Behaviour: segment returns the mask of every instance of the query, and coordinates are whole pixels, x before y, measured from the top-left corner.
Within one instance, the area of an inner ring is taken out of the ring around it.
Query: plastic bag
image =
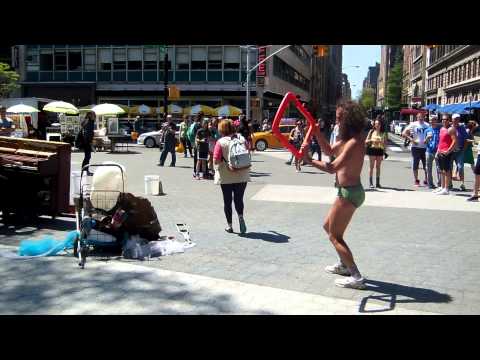
[[[65,240],[57,240],[52,237],[47,236],[39,240],[30,240],[30,239],[21,241],[18,251],[18,255],[23,256],[50,256],[55,255],[59,252],[65,249],[73,249],[75,239],[78,235],[78,231],[71,231],[66,236]]]

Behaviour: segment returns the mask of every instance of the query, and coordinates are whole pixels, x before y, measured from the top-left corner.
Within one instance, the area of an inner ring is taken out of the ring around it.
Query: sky
[[[342,72],[347,74],[351,87],[352,99],[356,99],[360,95],[363,85],[363,81],[367,75],[369,66],[374,66],[376,62],[380,63],[381,55],[381,45],[343,45],[343,57]],[[361,67],[357,68],[352,67],[357,66],[357,65]]]

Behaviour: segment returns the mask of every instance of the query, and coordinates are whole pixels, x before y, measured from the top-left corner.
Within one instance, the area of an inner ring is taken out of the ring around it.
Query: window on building
[[[27,50],[26,59],[26,70],[29,71],[39,71],[40,67],[39,66],[39,53],[38,49],[31,49],[31,48]]]
[[[142,68],[142,49],[140,48],[129,48],[128,51],[128,70],[141,70]]]
[[[479,59],[474,59],[472,62],[471,70],[472,74],[472,76],[473,78],[477,76],[477,60]]]
[[[52,50],[41,50],[40,55],[40,71],[52,71],[53,69],[53,54]]]
[[[113,69],[116,70],[126,70],[126,49],[124,48],[115,48],[117,49],[113,49]]]
[[[174,51],[173,47],[167,47],[168,59],[168,69],[171,70],[172,70],[172,63],[174,56]],[[164,69],[164,56],[165,58],[164,52],[160,52],[159,63],[159,69],[162,70]]]
[[[66,71],[67,69],[67,58],[66,51],[55,51],[55,70],[58,71]]]
[[[176,47],[176,69],[179,70],[189,70],[189,48],[187,47]]]
[[[99,49],[98,50],[98,58],[99,70],[106,71],[111,70],[112,68],[112,51],[110,48],[106,49],[105,48],[101,48]]]
[[[157,49],[153,48],[145,48],[144,51],[144,69],[147,70],[157,70],[157,61],[158,63]]]
[[[273,61],[274,69],[274,75],[285,81],[286,81],[296,86],[305,90],[308,90],[310,85],[310,81],[292,67],[278,57],[274,55],[274,63]]]
[[[68,67],[70,71],[81,71],[82,69],[82,58],[81,51],[79,50],[69,50],[68,55]]]
[[[84,70],[87,71],[95,71],[96,69],[96,50],[94,49],[84,49]]]
[[[240,67],[240,48],[235,46],[226,46],[224,49],[224,69],[228,70],[237,69],[237,71]]]
[[[208,48],[208,68],[212,70],[215,69],[221,69],[222,67],[222,47],[216,46],[212,46]]]
[[[192,47],[191,65],[191,69],[194,70],[204,70],[206,69],[206,65],[207,57],[206,47]]]

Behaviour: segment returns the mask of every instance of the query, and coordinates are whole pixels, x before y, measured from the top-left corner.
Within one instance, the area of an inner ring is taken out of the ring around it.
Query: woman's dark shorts
[[[475,175],[480,175],[480,155],[477,156],[476,164],[474,170]]]

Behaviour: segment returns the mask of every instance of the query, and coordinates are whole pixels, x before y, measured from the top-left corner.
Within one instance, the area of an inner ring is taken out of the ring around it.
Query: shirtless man
[[[314,129],[314,134],[323,152],[328,156],[334,156],[335,160],[329,163],[312,159],[308,153],[308,144],[302,144],[305,161],[318,169],[338,176],[338,196],[328,214],[323,227],[327,233],[340,258],[340,262],[332,266],[327,266],[324,270],[330,273],[349,277],[342,279],[336,279],[335,284],[340,287],[359,289],[366,288],[364,279],[360,273],[354,261],[352,253],[348,246],[343,239],[344,233],[356,209],[361,206],[365,198],[365,194],[360,177],[365,155],[365,136],[364,132],[366,116],[359,105],[350,100],[337,106],[336,114],[339,121],[339,134],[334,145],[330,145],[322,135],[318,126]]]

